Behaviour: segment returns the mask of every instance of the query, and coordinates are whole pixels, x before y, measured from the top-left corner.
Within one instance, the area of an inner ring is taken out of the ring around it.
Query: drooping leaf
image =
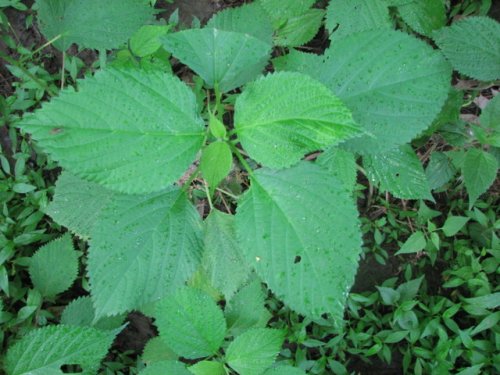
[[[392,27],[392,23],[390,19],[387,4],[382,0],[331,0],[327,8],[326,21],[326,26],[329,32],[334,31],[330,38],[335,41],[349,35],[362,31],[377,29],[387,29]]]
[[[211,297],[199,290],[191,288],[182,288],[175,293],[160,301],[157,306],[156,319],[156,325],[159,327],[160,337],[180,356],[191,359],[195,359],[212,355],[217,351],[223,342],[226,331],[226,324],[222,311],[217,305]]]
[[[368,175],[372,181],[380,185],[381,191],[388,191],[396,197],[402,199],[426,199],[433,200],[427,178],[420,161],[410,145],[404,145],[398,149],[380,154],[368,156],[364,156],[363,163]]]
[[[229,346],[226,352],[226,359],[228,364],[241,375],[261,375],[266,369],[272,365],[276,357],[279,352],[284,340],[284,332],[278,330],[263,328],[257,328],[248,331],[237,337]]]
[[[201,361],[190,367],[188,369],[192,374],[197,375],[226,375],[226,371],[225,371],[223,363],[215,361]]]
[[[353,121],[350,112],[341,101],[320,83],[303,74],[284,72],[267,76],[247,86],[241,96],[237,99],[235,107],[235,127],[240,141],[245,149],[252,158],[266,166],[278,168],[286,167],[296,163],[307,153],[321,149],[360,134],[358,127]]]
[[[280,365],[270,368],[263,373],[263,375],[307,375],[304,371],[299,368],[286,365],[278,366]]]
[[[446,220],[442,228],[443,232],[445,236],[449,237],[453,236],[460,231],[465,224],[471,219],[467,217],[457,216],[449,216]]]
[[[163,375],[170,374],[175,375],[193,375],[187,369],[185,365],[181,362],[171,360],[167,361],[162,361],[153,363],[149,365],[144,369],[139,372],[139,375]]]
[[[325,12],[320,9],[309,9],[301,14],[289,18],[284,25],[277,30],[274,41],[275,45],[289,47],[300,46],[307,43],[317,34],[322,22]]]
[[[478,197],[487,191],[496,178],[498,169],[498,163],[496,158],[491,154],[478,148],[473,148],[467,151],[462,169],[465,186],[469,195],[469,209],[471,209]]]
[[[130,49],[134,55],[139,57],[143,57],[154,54],[157,50],[161,48],[162,44],[159,39],[159,37],[168,33],[171,28],[171,25],[143,25],[130,39]]]
[[[89,182],[75,176],[68,172],[64,171],[59,177],[56,183],[54,198],[47,208],[46,213],[57,223],[66,227],[72,232],[85,239],[89,238],[91,231],[100,213],[118,193],[112,191],[104,188],[97,183]]]
[[[225,295],[226,300],[229,300],[240,286],[247,280],[250,270],[244,259],[237,240],[234,225],[234,216],[223,213],[217,210],[213,210],[205,221],[205,247],[202,264],[209,279],[214,287]]]
[[[455,69],[461,73],[477,79],[486,81],[500,78],[500,24],[496,21],[487,17],[468,17],[452,24],[451,26],[442,28],[433,33],[433,38],[436,43]]]
[[[255,172],[250,189],[246,192],[239,205],[236,216],[236,224],[240,239],[241,246],[247,258],[262,279],[276,295],[296,311],[308,316],[317,317],[324,313],[330,313],[336,321],[342,321],[345,299],[354,279],[360,252],[360,236],[355,205],[342,183],[321,167],[307,162],[302,162],[291,168],[279,171],[260,169]]]
[[[231,150],[226,142],[216,141],[207,146],[203,151],[200,161],[200,169],[209,187],[212,194],[221,181],[228,175],[231,170],[233,160]]]
[[[181,191],[175,187],[163,192],[144,196],[122,195],[116,198],[102,213],[95,225],[91,237],[88,264],[88,272],[90,279],[92,297],[96,310],[96,317],[119,314],[157,300],[179,287],[192,275],[198,266],[202,248],[201,220],[196,210]]]
[[[146,72],[138,70],[118,70],[108,69],[99,72],[93,77],[80,81],[78,93],[69,88],[33,114],[23,119],[20,124],[21,128],[31,133],[41,147],[72,173],[87,180],[97,182],[111,189],[128,193],[143,193],[159,191],[179,179],[194,159],[204,140],[204,125],[197,112],[196,100],[191,90],[178,79],[170,75],[154,71]]]
[[[316,161],[317,164],[326,169],[341,181],[343,182],[346,189],[352,191],[356,183],[357,173],[357,167],[355,155],[338,147],[333,146],[329,148],[318,157]]]
[[[271,317],[271,315],[264,305],[266,296],[263,292],[260,279],[255,279],[239,290],[231,300],[229,300],[225,309],[225,314],[228,327],[228,334],[232,336],[237,336],[251,328],[264,328]]]
[[[211,28],[248,34],[270,45],[272,45],[273,27],[267,15],[260,5],[256,3],[250,3],[234,8],[227,8],[222,11],[215,14],[208,22],[206,27]]]
[[[171,348],[167,345],[161,337],[157,336],[148,341],[145,346],[140,360],[144,361],[148,365],[153,363],[178,359],[178,355],[173,352]]]
[[[73,42],[82,48],[105,49],[112,49],[121,46],[140,27],[153,18],[153,10],[146,0],[109,0],[105,1],[97,0],[37,0],[38,14],[38,19],[42,32],[48,41],[60,35],[59,39],[53,42],[54,46],[63,51],[69,48]]]
[[[69,289],[77,277],[78,271],[78,255],[73,246],[72,239],[68,233],[42,247],[31,257],[29,267],[29,274],[34,286],[43,296],[52,297]]]
[[[8,375],[32,374],[37,375],[48,374],[53,375],[58,374],[62,375],[61,366],[66,365],[80,365],[84,372],[89,374],[97,372],[101,360],[106,354],[115,336],[116,332],[98,330],[94,328],[58,325],[35,329],[9,348],[5,360],[5,369]]]
[[[416,0],[401,5],[397,8],[403,20],[414,30],[420,34],[431,37],[433,31],[445,26],[447,19],[445,5],[443,0]]]
[[[456,170],[451,161],[445,153],[439,152],[432,152],[429,163],[426,168],[425,173],[427,179],[429,184],[429,188],[433,190],[441,187],[449,181],[456,174]]]
[[[86,327],[93,327],[102,330],[109,330],[116,329],[121,326],[125,318],[124,314],[112,317],[104,317],[98,320],[95,319],[95,309],[92,303],[90,296],[83,296],[70,302],[63,311],[61,316],[60,323],[64,325]]]
[[[260,40],[248,34],[221,30],[212,28],[186,30],[164,36],[162,40],[164,47],[183,63],[189,67],[199,75],[210,88],[217,86],[221,92],[226,92],[236,88],[254,79],[263,72],[271,51],[271,45]]]

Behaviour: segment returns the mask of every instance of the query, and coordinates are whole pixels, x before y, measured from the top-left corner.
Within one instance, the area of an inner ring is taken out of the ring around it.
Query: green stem
[[[225,190],[220,188],[216,188],[216,190],[223,194],[224,194],[235,200],[238,200],[239,198],[239,197]]]
[[[23,63],[26,59],[31,58],[39,52],[48,46],[52,44],[56,41],[61,38],[62,35],[60,34],[58,35],[44,44],[28,55],[23,56],[19,61],[21,63]]]
[[[215,94],[216,103],[215,106],[217,113],[216,115],[220,122],[221,121],[222,123],[223,119],[222,118],[224,113],[224,109],[221,101],[222,97],[222,93],[220,91],[218,87],[218,84],[215,84],[214,88]]]
[[[210,191],[208,187],[208,185],[205,180],[204,186],[207,197],[208,202],[209,204],[210,210],[211,212],[214,208],[213,203],[211,197]]]
[[[60,89],[62,90],[64,89],[65,81],[65,65],[66,55],[64,51],[63,50],[62,57],[62,61],[61,76],[61,80]]]
[[[230,142],[228,142],[229,146],[240,162],[249,175],[249,176],[253,177],[254,176],[252,168],[249,165],[239,150],[235,145],[234,143]]]

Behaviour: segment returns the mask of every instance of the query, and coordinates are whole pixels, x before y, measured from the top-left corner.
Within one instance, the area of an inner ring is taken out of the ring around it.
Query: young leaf
[[[235,106],[235,127],[240,141],[250,156],[258,162],[270,167],[281,168],[295,164],[307,153],[321,149],[360,134],[358,127],[352,119],[350,112],[341,101],[337,98],[323,85],[307,76],[297,73],[284,72],[269,75],[247,86],[242,95],[238,97]]]
[[[212,355],[217,351],[223,342],[226,331],[226,324],[222,311],[217,305],[211,297],[197,289],[189,288],[183,288],[159,302],[157,306],[156,319],[156,324],[160,332],[160,337],[180,356],[191,359],[195,359]]]
[[[225,372],[224,366],[221,362],[211,361],[201,361],[190,367],[188,369],[192,374],[197,375],[226,375],[226,370]]]
[[[103,49],[112,49],[121,46],[140,27],[153,18],[153,10],[146,1],[128,0],[108,0],[104,2],[100,0],[37,0],[39,24],[43,33],[48,41],[61,35],[59,39],[54,41],[53,45],[62,51],[67,50],[74,42],[82,48]]]
[[[159,191],[179,179],[194,159],[204,140],[204,124],[197,112],[196,100],[192,91],[177,78],[157,71],[146,72],[139,70],[117,70],[109,68],[99,72],[93,77],[80,81],[78,92],[68,89],[30,116],[25,117],[19,125],[22,129],[31,133],[41,147],[59,161],[61,165],[80,177],[99,183],[111,189],[128,193],[143,193]]]
[[[426,199],[433,200],[427,178],[424,171],[421,163],[410,145],[405,145],[393,151],[363,157],[363,162],[368,175],[373,182],[380,184],[380,189],[384,191],[388,191],[398,198],[403,199]]]
[[[101,360],[106,354],[117,332],[103,331],[88,327],[82,327],[58,325],[35,329],[9,348],[5,360],[5,369],[8,375],[35,374],[62,374],[60,369],[62,365],[79,364],[85,373],[96,373]]]
[[[106,189],[95,183],[86,181],[79,178],[64,170],[59,177],[56,183],[54,198],[47,208],[46,213],[57,223],[66,227],[72,232],[84,239],[88,239],[92,229],[102,209],[105,208],[117,193]]]
[[[192,375],[192,373],[188,371],[185,365],[181,362],[170,360],[168,361],[164,361],[156,362],[148,366],[144,369],[139,372],[139,375],[164,375],[168,374],[177,375]]]
[[[90,297],[88,296],[83,296],[72,301],[68,304],[62,313],[60,323],[64,325],[86,327],[94,327],[103,330],[109,330],[116,329],[121,326],[126,316],[122,315],[111,317],[105,317],[98,320],[95,319],[95,310]]]
[[[181,191],[175,187],[163,192],[145,196],[120,195],[102,212],[95,225],[91,237],[88,264],[88,272],[90,279],[92,297],[96,310],[96,317],[120,314],[159,299],[182,285],[194,272],[198,266],[202,248],[201,220],[196,210]]]
[[[284,25],[277,30],[274,43],[279,46],[291,47],[300,46],[310,41],[317,34],[322,22],[325,12],[320,9],[309,9],[301,14],[288,19],[285,25]]]
[[[260,75],[266,64],[271,51],[271,45],[264,42],[248,34],[221,30],[212,28],[186,30],[164,36],[161,39],[165,48],[183,63],[187,65],[199,75],[210,88],[217,87],[222,92],[227,92],[240,86]]]
[[[228,175],[231,170],[233,160],[231,150],[226,142],[216,141],[207,146],[203,151],[200,161],[200,169],[210,189],[211,195],[213,193],[221,181]]]
[[[30,259],[29,270],[30,276],[34,286],[43,296],[52,297],[69,289],[77,277],[78,271],[78,256],[73,246],[72,240],[69,234],[66,234],[61,237],[40,248]]]
[[[159,37],[168,33],[171,28],[171,25],[143,25],[130,39],[130,50],[135,56],[142,57],[148,56],[154,54],[157,50],[161,48],[162,44],[159,39]]]
[[[345,300],[354,279],[361,247],[356,208],[352,199],[342,183],[321,167],[307,162],[301,162],[294,167],[279,171],[260,169],[255,172],[250,189],[245,193],[237,209],[236,222],[241,246],[249,262],[253,264],[258,274],[276,295],[296,311],[308,316],[317,317],[324,313],[330,313],[337,322],[342,320]]]
[[[316,163],[320,166],[327,169],[331,173],[340,180],[349,191],[353,190],[356,183],[357,173],[357,166],[355,156],[353,153],[344,150],[338,147],[333,146],[326,150],[317,158]]]
[[[406,240],[406,241],[400,249],[401,250],[397,251],[395,255],[403,254],[414,253],[421,251],[425,248],[426,244],[426,240],[424,235],[422,231],[418,231],[414,233]]]
[[[250,270],[244,259],[237,240],[234,225],[234,216],[223,213],[217,210],[213,210],[205,221],[205,249],[202,264],[213,286],[225,295],[226,300],[230,299],[236,291],[245,281],[248,277]]]
[[[226,352],[226,360],[229,365],[241,375],[259,375],[273,364],[276,357],[279,352],[284,340],[284,332],[278,330],[263,328],[257,328],[248,331],[237,337],[229,346]]]
[[[469,209],[471,209],[479,196],[487,191],[496,178],[498,167],[497,159],[491,154],[480,149],[474,148],[467,151],[463,167],[463,173],[464,181],[469,197]]]
[[[417,1],[408,2],[399,6],[398,7],[398,11],[405,23],[406,23],[414,30],[420,34],[431,37],[433,31],[442,27],[445,26],[447,19],[445,5],[443,0],[415,0]]]
[[[436,43],[453,66],[458,71],[473,78],[486,81],[500,78],[500,24],[496,21],[487,17],[468,17],[434,32],[433,37]]]
[[[221,139],[225,139],[227,135],[227,131],[223,123],[214,115],[210,112],[209,115],[209,128],[212,135],[217,138]]]
[[[442,228],[443,232],[447,237],[451,237],[453,236],[460,231],[465,224],[471,219],[467,217],[455,216],[449,216],[446,220]]]
[[[392,28],[392,23],[389,16],[389,11],[386,3],[382,0],[331,0],[327,8],[326,21],[326,27],[330,33],[333,31],[330,38],[334,41],[355,33],[368,30],[381,29],[388,29]]]

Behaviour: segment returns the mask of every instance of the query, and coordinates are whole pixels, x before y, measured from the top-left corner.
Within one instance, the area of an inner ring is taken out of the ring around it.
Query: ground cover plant
[[[488,2],[341,1],[289,1],[260,0],[226,9],[189,28],[177,24],[177,12],[162,20],[155,17],[155,1],[81,1],[37,0],[33,6],[34,21],[48,43],[30,51],[7,37],[5,42],[20,58],[1,53],[12,75],[20,79],[12,95],[2,100],[3,116],[12,144],[2,146],[4,216],[0,281],[5,296],[1,322],[9,347],[2,361],[7,374],[52,373],[294,374],[363,372],[361,363],[375,357],[408,373],[492,373],[497,370],[498,244],[495,194],[483,202],[479,199],[495,182],[498,167],[499,97],[494,96],[500,74],[500,25],[488,16]],[[134,310],[153,318],[159,334],[148,342],[139,360],[122,353],[101,364],[117,335],[127,330],[127,316]],[[380,280],[376,290],[350,293],[361,256],[385,265],[393,259],[411,259],[388,280]],[[49,46],[62,64],[53,74],[42,69],[36,55]],[[465,99],[474,100],[481,112],[459,116]],[[444,280],[445,295],[433,295],[434,285],[428,274]],[[74,54],[74,48],[93,51],[94,60],[87,64]],[[381,208],[384,218],[365,216],[363,206]],[[28,10],[23,2],[7,1],[0,6]],[[453,190],[447,207],[435,199]],[[320,51],[310,46],[327,35]],[[374,195],[375,188],[387,194],[386,200]],[[2,12],[3,28],[13,28]],[[403,204],[395,209],[388,194]],[[367,189],[357,183],[358,171]],[[33,244],[44,244],[34,253]]]

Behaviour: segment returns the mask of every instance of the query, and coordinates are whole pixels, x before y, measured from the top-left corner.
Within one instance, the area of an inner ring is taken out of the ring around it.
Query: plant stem
[[[249,176],[253,177],[253,171],[252,169],[244,158],[240,151],[239,150],[235,145],[234,143],[230,142],[228,142],[229,146],[240,162],[249,175]]]
[[[210,210],[211,212],[214,208],[213,203],[211,198],[211,194],[207,184],[205,180],[204,185],[205,190],[207,197],[208,202],[209,204]]]
[[[220,188],[216,188],[216,190],[223,194],[224,194],[235,200],[238,200],[239,198],[239,197],[225,190]]]
[[[66,55],[64,51],[63,51],[62,55],[62,59],[61,76],[61,80],[60,89],[62,90],[64,89],[65,79],[65,65]]]

